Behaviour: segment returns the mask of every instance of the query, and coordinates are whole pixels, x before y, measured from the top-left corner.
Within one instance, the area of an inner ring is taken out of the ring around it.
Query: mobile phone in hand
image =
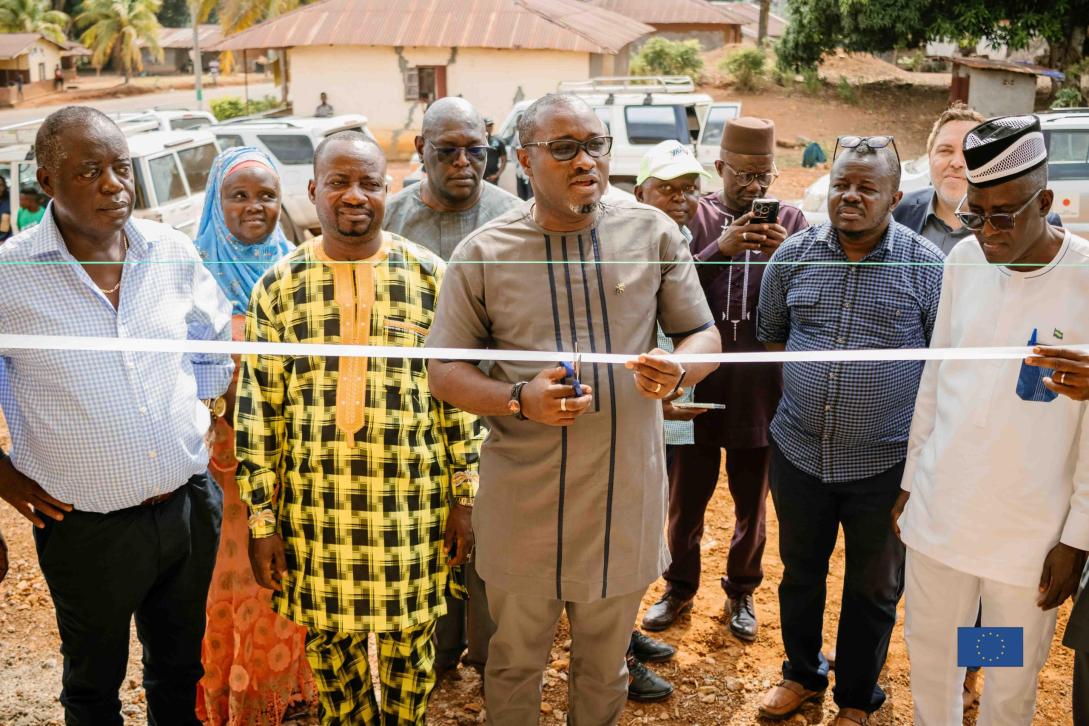
[[[751,210],[753,215],[750,223],[755,224],[773,224],[777,223],[780,205],[779,200],[768,198],[760,198],[753,201]]]
[[[672,407],[679,409],[689,409],[712,410],[722,410],[726,409],[726,405],[717,403],[679,402],[673,402]]]

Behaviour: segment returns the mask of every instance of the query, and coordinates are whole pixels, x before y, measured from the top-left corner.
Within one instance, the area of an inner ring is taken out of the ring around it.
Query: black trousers
[[[138,636],[143,646],[144,684],[148,707],[147,722],[155,726],[200,726],[195,714],[196,686],[202,675],[201,644],[204,633],[206,600],[217,551],[222,515],[222,490],[207,474],[194,477],[165,502],[102,514],[73,511],[58,522],[46,518],[46,527],[34,531],[38,559],[55,604],[63,661],[61,700],[68,726],[122,726],[119,693],[128,662],[130,623],[135,615]]]
[[[773,441],[769,473],[770,487],[779,522],[780,556],[785,568],[779,591],[782,635],[787,658],[783,666],[783,677],[817,691],[828,687],[828,663],[821,651],[828,567],[841,524],[845,533],[846,565],[836,646],[836,681],[833,698],[839,707],[876,711],[886,698],[877,681],[886,658],[897,607],[904,585],[904,547],[892,531],[890,513],[900,490],[903,462],[875,476],[847,483],[827,483],[794,467]]]

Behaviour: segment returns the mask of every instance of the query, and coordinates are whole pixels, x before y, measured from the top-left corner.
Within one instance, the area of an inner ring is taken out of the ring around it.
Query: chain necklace
[[[735,320],[730,318],[730,311],[732,295],[732,289],[733,267],[732,263],[729,265],[727,282],[726,301],[726,308],[723,314],[723,320],[727,320],[733,324],[733,341],[737,342],[737,335],[738,327],[741,322],[750,318],[750,314],[747,308],[747,301],[749,285],[749,274],[751,250],[746,250],[743,271],[743,282],[741,304],[741,313],[740,318]]]
[[[108,289],[106,289],[99,287],[99,290],[105,295],[111,295],[117,292],[121,285],[121,279],[119,279],[116,285]],[[123,230],[123,241],[124,249],[123,260],[127,258],[127,254],[129,247],[129,242],[127,236]]]

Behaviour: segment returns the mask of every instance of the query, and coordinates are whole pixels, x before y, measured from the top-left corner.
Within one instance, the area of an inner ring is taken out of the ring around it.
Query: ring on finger
[[[743,232],[743,239],[744,241],[748,241],[748,232]]]
[[[566,398],[561,398],[561,407],[560,405],[561,411],[565,412],[567,411]]]
[[[657,394],[658,393],[662,390],[663,385],[659,382],[658,384],[657,382],[655,389],[652,391]]]
[[[1056,378],[1057,383],[1061,385],[1065,385],[1066,372],[1060,372]]]

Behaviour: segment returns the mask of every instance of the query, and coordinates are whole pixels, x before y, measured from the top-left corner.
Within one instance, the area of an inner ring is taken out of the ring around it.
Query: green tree
[[[189,10],[188,0],[163,0],[161,8],[158,14],[158,18],[163,27],[172,28],[176,28],[187,27],[191,25],[191,16]]]
[[[995,45],[1005,44],[1013,49],[1024,49],[1036,36],[1048,41],[1048,65],[1061,71],[1079,62],[1083,55],[1089,18],[1089,0],[1051,0],[1046,3],[1026,3],[1019,0],[901,0],[895,2],[874,2],[870,0],[791,0],[788,8],[789,24],[778,48],[779,63],[796,70],[817,65],[824,53],[840,48],[858,52],[881,52],[898,48],[917,48],[932,40],[949,39],[961,47],[974,47],[981,38]]]
[[[133,70],[139,71],[143,69],[140,45],[141,40],[157,60],[163,59],[163,51],[159,44],[159,35],[162,27],[156,16],[162,0],[85,0],[75,23],[84,30],[79,40],[92,51],[91,63],[99,70],[112,58],[116,60],[124,75],[125,83],[129,82]]]
[[[653,37],[646,42],[632,58],[630,65],[631,72],[636,75],[650,74],[657,75],[687,75],[697,80],[704,63],[700,55],[702,48],[698,40],[673,41],[659,37]]]
[[[71,21],[69,16],[63,12],[53,9],[49,0],[0,0],[0,32],[11,33],[37,32],[58,43],[66,42],[66,31]]]
[[[719,67],[733,76],[738,89],[746,91],[753,91],[758,89],[762,84],[766,71],[766,58],[764,52],[756,48],[743,48],[735,51],[721,61]]]

